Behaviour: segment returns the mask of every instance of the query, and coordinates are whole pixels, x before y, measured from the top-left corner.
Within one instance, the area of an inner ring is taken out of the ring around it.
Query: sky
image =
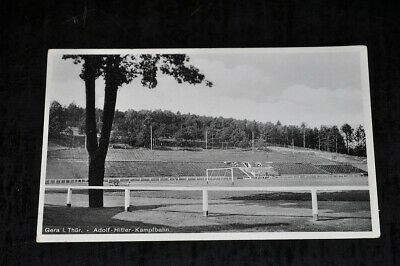
[[[191,114],[253,120],[264,122],[275,122],[279,120],[283,124],[299,125],[303,122],[312,127],[323,125],[340,125],[347,123],[353,126],[363,124],[363,108],[361,80],[360,53],[351,51],[342,52],[294,53],[270,53],[260,52],[248,54],[245,50],[239,53],[202,53],[190,54],[190,63],[198,68],[214,84],[211,88],[204,85],[179,84],[171,77],[158,73],[158,86],[153,89],[144,88],[140,83],[140,78],[136,78],[129,84],[121,86],[118,93],[116,108],[121,111],[132,110],[154,110],[158,109]],[[48,93],[51,101],[55,100],[66,106],[72,102],[85,108],[85,92],[84,83],[79,77],[81,65],[73,65],[72,60],[63,60],[61,55],[56,54],[49,57],[53,66],[52,73],[48,80]],[[104,94],[104,80],[100,77],[96,82],[96,107],[103,108]]]

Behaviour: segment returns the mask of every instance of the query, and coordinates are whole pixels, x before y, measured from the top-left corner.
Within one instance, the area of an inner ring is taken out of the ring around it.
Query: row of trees
[[[362,156],[366,156],[365,130],[361,125],[354,129],[347,123],[340,127],[332,126],[308,127],[304,122],[300,126],[292,125],[282,125],[279,121],[275,123],[268,122],[264,123],[253,121],[219,117],[200,116],[192,114],[183,114],[160,110],[150,111],[144,110],[140,111],[130,110],[123,112],[116,110],[114,118],[110,141],[116,143],[123,143],[138,147],[150,147],[150,129],[154,130],[152,134],[158,145],[199,146],[205,148],[205,134],[207,134],[209,148],[224,148],[233,147],[248,148],[252,146],[254,140],[255,147],[264,147],[270,144],[286,146],[295,146],[327,151],[352,154]],[[50,137],[56,137],[64,130],[69,127],[78,127],[81,133],[85,133],[85,109],[72,103],[65,108],[57,102],[51,104],[49,133]],[[98,132],[101,127],[102,110],[96,108],[96,121]],[[163,142],[166,138],[169,142]]]
[[[55,139],[59,137],[64,133],[67,133],[70,128],[74,127],[79,129],[80,134],[85,134],[85,109],[76,105],[75,103],[72,103],[67,106],[62,106],[58,101],[53,101],[50,106],[49,121],[49,138]],[[95,109],[96,125],[97,123],[96,131],[98,132],[101,125],[101,121],[102,111],[101,109]]]

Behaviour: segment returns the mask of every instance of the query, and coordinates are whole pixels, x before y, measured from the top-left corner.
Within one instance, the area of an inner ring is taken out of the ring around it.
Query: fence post
[[[71,187],[68,187],[67,192],[67,207],[71,207],[71,203],[72,191]]]
[[[234,181],[233,168],[231,168],[231,175],[232,185],[234,185]]]
[[[203,192],[203,216],[208,216],[208,191],[206,190],[201,191]]]
[[[206,169],[206,180],[208,185],[209,179],[209,174],[208,173],[209,169]],[[202,192],[204,193],[204,191]],[[203,194],[203,195],[204,195],[205,194]]]
[[[125,206],[124,208],[126,213],[129,209],[130,205],[130,190],[131,189],[127,188],[125,190]]]
[[[316,221],[318,220],[318,206],[317,197],[317,193],[315,189],[313,189],[311,190],[312,202],[312,206],[313,220]]]

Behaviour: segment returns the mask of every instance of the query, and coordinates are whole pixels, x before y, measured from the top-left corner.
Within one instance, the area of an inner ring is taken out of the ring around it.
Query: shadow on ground
[[[263,193],[241,196],[228,197],[224,199],[235,200],[292,200],[307,201],[311,201],[311,193],[277,192],[272,192],[270,193]],[[318,201],[369,201],[370,199],[368,191],[344,191],[342,192],[322,192],[318,193]]]
[[[329,215],[330,211],[327,209],[325,214],[320,216],[318,221],[313,221],[311,215],[293,214],[272,214],[267,215],[263,214],[241,214],[217,212],[210,213],[208,217],[203,217],[201,212],[197,211],[179,210],[169,210],[164,208],[178,205],[176,204],[159,204],[132,206],[127,214],[122,207],[91,208],[83,207],[69,207],[46,204],[44,210],[43,227],[50,226],[58,227],[69,226],[76,226],[92,228],[97,227],[122,227],[127,228],[140,227],[144,228],[161,227],[168,229],[168,232],[181,233],[188,232],[192,233],[209,232],[243,232],[247,231],[258,232],[323,231],[361,231],[369,231],[371,226],[371,217],[362,217],[345,213],[339,216]],[[178,226],[180,219],[190,219],[199,223],[195,225],[190,223],[183,226]],[[122,214],[130,216],[132,220],[115,219],[115,217]],[[146,214],[151,218],[145,218],[142,211],[154,212]],[[163,217],[164,221],[160,223],[157,217]],[[346,203],[341,204],[354,205],[350,202]],[[190,205],[192,204],[177,204],[179,205]],[[352,208],[357,208],[357,206],[352,206]]]
[[[135,221],[124,221],[112,218],[117,214],[123,212],[123,208],[118,207],[102,208],[96,208],[74,207],[73,208],[47,205],[45,207],[43,222],[43,227],[50,227],[54,226],[65,227],[63,226],[98,227],[116,226],[127,227],[143,227],[147,228],[156,227],[160,227],[160,225]],[[193,233],[231,230],[233,229],[238,230],[249,229],[257,227],[281,227],[288,226],[288,223],[272,222],[273,223],[255,224],[249,224],[233,223],[221,225],[191,226],[180,228],[164,225],[163,228],[168,228],[170,232],[189,232]],[[159,205],[149,205],[145,206],[135,207],[131,211],[146,210],[162,207]]]

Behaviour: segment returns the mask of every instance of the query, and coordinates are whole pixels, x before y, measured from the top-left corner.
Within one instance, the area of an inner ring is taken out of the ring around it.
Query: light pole
[[[211,132],[211,149],[213,149],[213,145],[214,137],[213,139],[214,135],[213,137],[213,132]]]
[[[255,145],[254,136],[254,131],[252,131],[252,150],[253,154],[255,150],[255,146],[254,143]]]
[[[206,128],[205,133],[205,148],[207,152],[207,147],[208,149],[207,145],[208,145],[207,143],[208,139],[207,138],[208,132]]]
[[[337,133],[335,133],[335,142],[336,154],[337,152]]]
[[[152,129],[152,125],[150,125],[150,145],[152,151],[153,149],[153,144]]]
[[[292,137],[292,149],[294,153],[294,139]]]

